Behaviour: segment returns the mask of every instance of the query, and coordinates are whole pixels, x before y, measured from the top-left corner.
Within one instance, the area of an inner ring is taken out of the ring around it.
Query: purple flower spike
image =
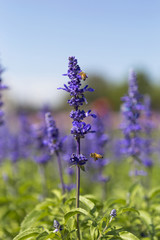
[[[122,152],[137,159],[138,159],[141,153],[142,145],[143,142],[139,135],[141,128],[139,121],[141,110],[143,110],[144,106],[142,105],[141,100],[142,96],[139,94],[137,82],[136,75],[132,70],[129,75],[129,86],[128,95],[121,98],[124,103],[122,108],[122,112],[124,117],[124,122],[121,126],[124,135],[124,139],[122,142],[123,147],[122,148]]]
[[[87,159],[84,155],[80,154],[80,139],[85,137],[84,136],[88,133],[94,133],[91,129],[91,125],[84,122],[84,119],[89,116],[96,118],[95,114],[91,113],[91,109],[86,112],[85,111],[80,109],[80,106],[82,106],[84,102],[87,103],[84,93],[87,91],[91,91],[90,92],[94,91],[93,89],[88,87],[88,85],[87,85],[83,88],[81,88],[82,83],[81,82],[86,80],[88,77],[80,68],[75,57],[69,57],[69,61],[68,70],[67,74],[62,74],[69,77],[68,85],[64,84],[64,88],[58,88],[66,91],[71,94],[70,95],[71,98],[68,100],[68,104],[74,108],[70,113],[70,117],[72,120],[72,124],[71,133],[75,138],[77,141],[78,146],[78,150],[77,154],[72,154],[71,158],[70,156],[70,161],[71,165],[75,165],[80,166],[84,165],[87,161]]]
[[[86,113],[82,110],[78,109],[83,105],[84,102],[87,103],[86,99],[83,94],[87,91],[93,92],[93,88],[88,88],[87,84],[84,88],[81,88],[81,81],[85,81],[88,76],[83,72],[81,70],[78,64],[77,63],[77,59],[74,57],[69,57],[69,62],[67,75],[69,79],[68,84],[69,85],[64,85],[64,88],[60,88],[70,93],[70,97],[72,97],[68,100],[69,106],[73,106],[74,110],[70,113],[70,117],[71,117],[73,121],[72,122],[73,128],[72,126],[71,133],[75,137],[77,144],[77,154],[73,154],[70,159],[70,161],[72,165],[76,165],[76,183],[77,181],[76,188],[76,208],[79,208],[80,185],[80,170],[86,171],[83,165],[87,162],[87,158],[83,155],[81,153],[80,141],[87,133],[92,132],[91,129],[91,125],[84,122],[84,120],[86,116],[90,116],[95,117],[95,115],[92,115],[90,110]],[[78,213],[76,218],[77,224],[77,239],[80,239],[79,217]]]
[[[47,144],[50,151],[50,154],[53,155],[55,153],[57,157],[57,161],[58,165],[60,178],[61,182],[62,192],[64,195],[65,191],[65,187],[63,179],[62,163],[61,162],[60,152],[62,149],[63,142],[65,139],[65,137],[60,140],[59,139],[59,133],[58,128],[57,128],[54,120],[50,112],[49,112],[45,114],[45,119],[47,130],[47,140],[44,142]]]
[[[94,118],[96,117],[96,115],[91,113],[91,109],[87,112],[83,111],[85,110],[81,110],[78,108],[84,104],[82,103],[86,102],[86,100],[84,96],[85,91],[90,91],[90,92],[94,91],[93,89],[88,87],[88,85],[87,85],[83,88],[81,88],[81,81],[83,80],[80,73],[82,72],[78,64],[77,63],[77,59],[74,57],[69,57],[69,61],[68,70],[67,74],[63,74],[69,77],[68,85],[64,84],[64,88],[58,88],[64,90],[70,93],[71,98],[67,101],[69,105],[74,107],[74,110],[71,111],[70,116],[73,120],[72,125],[73,123],[73,126],[71,130],[71,134],[77,139],[78,138],[83,138],[86,133],[92,132],[91,129],[91,125],[84,122],[83,121],[86,117],[90,116]]]
[[[32,134],[34,138],[34,143],[35,147],[34,148],[35,150],[33,155],[33,159],[36,163],[41,164],[46,164],[50,159],[51,161],[51,156],[47,145],[45,144],[45,140],[44,140],[46,136],[46,127],[43,125],[39,126],[39,125],[37,126],[33,126],[33,134]]]
[[[47,134],[48,138],[46,142],[50,150],[51,155],[52,154],[57,151],[61,150],[62,144],[61,140],[60,142],[59,139],[59,133],[58,128],[57,128],[54,120],[50,112],[49,112],[45,114],[45,118],[47,129]]]

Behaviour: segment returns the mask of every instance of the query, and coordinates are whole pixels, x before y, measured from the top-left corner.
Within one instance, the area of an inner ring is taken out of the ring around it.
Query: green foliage
[[[117,163],[113,163],[106,167],[109,175],[113,174],[111,180],[104,189],[100,183],[89,182],[86,172],[81,179],[82,185],[80,199],[80,204],[79,208],[75,208],[75,190],[62,195],[54,176],[53,170],[49,165],[46,169],[48,178],[46,179],[48,196],[44,197],[42,193],[43,189],[41,185],[41,180],[35,164],[30,162],[24,163],[19,162],[17,175],[13,177],[11,165],[8,161],[1,167],[0,174],[0,179],[1,183],[0,188],[1,193],[0,202],[0,220],[1,224],[0,233],[0,239],[11,240],[22,240],[26,239],[33,240],[47,240],[58,239],[73,240],[77,238],[76,225],[76,215],[79,214],[81,238],[85,240],[89,239],[93,240],[114,239],[132,239],[130,240],[145,239],[158,240],[160,236],[160,189],[158,185],[159,179],[159,173],[160,169],[158,165],[152,169],[152,186],[149,188],[145,188],[145,178],[137,180],[135,183],[131,184],[131,180],[127,174],[128,170],[126,163],[122,163],[118,165],[118,170],[122,175],[117,174]],[[58,221],[63,229],[54,233],[53,221]],[[116,209],[117,213],[117,217],[111,218],[110,213],[112,209]],[[7,176],[7,180],[3,178],[4,171]],[[104,190],[107,197],[102,198]],[[143,184],[138,181],[143,179]]]

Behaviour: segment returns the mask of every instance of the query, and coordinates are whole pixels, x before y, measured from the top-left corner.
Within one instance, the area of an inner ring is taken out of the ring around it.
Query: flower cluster
[[[46,129],[44,125],[44,124],[40,126],[34,126],[33,129],[33,135],[34,139],[35,151],[33,155],[33,158],[36,163],[41,164],[46,164],[50,159],[51,161],[51,156],[49,152],[48,147],[46,144],[44,138],[45,140],[46,134]]]
[[[53,225],[53,226],[55,229],[53,232],[55,233],[62,230],[62,228],[57,220],[54,220]]]
[[[74,110],[71,111],[70,116],[73,120],[72,124],[73,126],[71,130],[71,134],[72,134],[77,138],[83,138],[85,134],[91,132],[91,125],[87,124],[83,121],[85,117],[91,116],[95,118],[95,114],[92,114],[90,109],[86,114],[84,110],[80,110],[79,108],[86,100],[83,94],[87,91],[91,92],[94,91],[93,89],[88,87],[88,85],[87,85],[83,88],[81,88],[81,83],[82,79],[81,74],[82,71],[77,63],[77,59],[74,58],[76,57],[69,57],[69,66],[67,74],[63,74],[64,76],[68,76],[70,80],[68,82],[68,87],[65,83],[63,88],[58,88],[64,90],[70,93],[71,99],[68,100],[69,105],[74,107]]]
[[[141,100],[142,96],[139,94],[136,76],[134,72],[132,71],[131,70],[129,77],[129,86],[128,95],[122,97],[122,101],[124,102],[122,110],[124,118],[124,123],[122,124],[122,128],[124,136],[123,145],[124,145],[123,149],[123,153],[124,153],[135,158],[136,159],[138,159],[141,152],[142,139],[141,139],[139,135],[141,128],[139,121],[140,114],[143,109],[143,104],[142,106]]]
[[[47,138],[46,143],[48,146],[50,150],[50,153],[53,154],[54,154],[54,152],[60,151],[62,148],[62,141],[59,141],[59,131],[57,127],[56,128],[56,124],[50,112],[48,112],[45,114],[45,118],[47,129]]]
[[[116,217],[117,216],[117,212],[116,209],[112,209],[110,213],[111,218],[112,217]]]
[[[91,113],[91,110],[90,110],[86,112],[85,111],[80,109],[80,105],[81,107],[85,101],[87,104],[87,102],[83,94],[87,91],[91,92],[95,91],[93,89],[88,87],[88,85],[82,88],[81,86],[82,84],[82,80],[86,80],[87,76],[80,68],[75,57],[69,57],[69,61],[68,70],[67,74],[62,74],[69,77],[68,85],[64,84],[64,88],[57,88],[67,91],[70,95],[71,98],[68,100],[68,104],[74,108],[75,109],[70,112],[70,116],[72,120],[72,124],[71,133],[76,139],[78,141],[80,141],[80,138],[84,138],[84,137],[87,133],[91,133],[91,124],[86,124],[84,121],[85,118],[89,116],[96,118],[96,115]],[[78,165],[82,166],[83,165],[87,162],[87,158],[79,152],[77,154],[73,154],[70,159],[71,165]]]
[[[82,154],[77,155],[79,154],[75,154],[73,153],[70,159],[71,163],[71,165],[80,165],[80,166],[85,164],[87,162],[87,158]]]

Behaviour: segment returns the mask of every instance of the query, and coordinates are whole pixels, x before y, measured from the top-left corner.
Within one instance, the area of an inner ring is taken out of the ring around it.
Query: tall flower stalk
[[[68,100],[68,104],[75,109],[70,112],[70,118],[73,120],[72,123],[71,133],[74,137],[76,141],[77,145],[77,152],[72,154],[70,158],[71,165],[76,165],[76,207],[79,208],[80,185],[80,170],[84,170],[84,166],[88,159],[82,154],[81,153],[81,146],[80,142],[81,138],[84,138],[87,133],[92,132],[91,129],[91,125],[84,122],[84,119],[89,116],[96,117],[96,115],[91,113],[91,109],[87,112],[84,112],[86,111],[80,109],[84,102],[88,103],[87,102],[84,96],[85,91],[93,92],[94,90],[87,85],[83,88],[81,88],[82,80],[86,80],[87,76],[80,68],[75,57],[69,57],[69,61],[68,70],[67,74],[63,75],[69,77],[68,85],[64,84],[64,88],[59,88],[69,93],[71,98]],[[80,215],[77,215],[77,238],[80,240],[79,216]]]
[[[60,152],[62,148],[62,143],[64,139],[64,138],[60,140],[59,137],[59,131],[53,118],[50,112],[48,112],[45,114],[45,118],[47,129],[47,144],[50,150],[50,154],[53,155],[55,152],[55,154],[57,158],[58,167],[59,171],[60,178],[62,191],[63,195],[65,192],[65,186],[63,178],[62,167],[61,159],[60,156]]]
[[[122,110],[124,118],[124,121],[122,125],[123,135],[124,133],[123,146],[123,153],[127,155],[132,157],[134,165],[137,161],[139,163],[141,162],[140,157],[140,155],[142,151],[142,145],[143,141],[140,135],[141,129],[139,118],[140,118],[141,111],[144,108],[142,102],[141,104],[142,94],[141,96],[138,90],[138,86],[136,76],[136,74],[131,69],[129,76],[129,84],[128,95],[122,97],[122,101],[124,102]]]

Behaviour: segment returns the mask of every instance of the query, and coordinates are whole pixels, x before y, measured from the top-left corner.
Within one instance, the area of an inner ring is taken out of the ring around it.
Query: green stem
[[[79,208],[79,204],[80,188],[80,168],[78,164],[76,167],[76,208]],[[81,239],[80,236],[79,219],[79,215],[78,213],[76,217],[77,223],[77,239],[79,240]],[[77,153],[79,156],[80,152],[80,138],[77,138]]]
[[[99,240],[101,239],[102,235],[107,229],[113,218],[112,215],[108,223],[105,228],[104,228],[102,233],[100,235],[98,239]]]

